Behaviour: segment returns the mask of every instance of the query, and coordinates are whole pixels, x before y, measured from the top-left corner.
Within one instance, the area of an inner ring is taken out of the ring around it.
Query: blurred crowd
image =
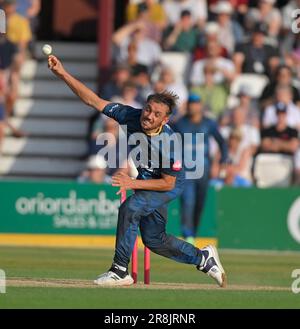
[[[35,34],[38,24],[38,17],[41,7],[41,0],[0,0],[0,9],[4,10],[6,17],[6,34],[0,34],[0,155],[1,153],[1,146],[3,142],[5,129],[10,129],[15,137],[23,137],[25,133],[19,130],[10,124],[9,119],[13,114],[16,101],[18,97],[18,89],[22,67],[28,55],[35,58],[34,47]]]
[[[126,14],[127,23],[113,34],[113,54],[114,65],[109,82],[102,88],[101,97],[113,101],[140,108],[145,104],[147,96],[151,93],[166,90],[174,91],[180,97],[178,107],[170,120],[174,128],[182,118],[191,119],[195,110],[200,114],[200,118],[208,118],[216,123],[219,131],[227,145],[229,154],[226,169],[219,163],[222,151],[212,137],[209,142],[209,155],[212,160],[210,171],[211,184],[216,184],[247,187],[256,183],[253,174],[253,163],[259,154],[283,155],[292,159],[294,183],[299,180],[300,172],[299,132],[300,126],[300,34],[292,30],[294,9],[300,8],[300,0],[285,1],[278,3],[274,0],[259,0],[255,1],[243,0],[220,1],[214,0],[135,0],[128,4]],[[99,149],[96,142],[99,133],[116,130],[114,123],[99,116],[94,125],[91,136],[89,169],[83,174],[86,178],[94,170],[98,170],[97,162],[92,160]],[[104,163],[100,161],[99,170],[103,170]]]
[[[208,118],[215,123],[229,150],[229,157],[226,168],[220,164],[222,150],[213,137],[209,139],[208,147],[211,161],[209,176],[213,185],[250,186],[256,184],[254,165],[261,154],[280,155],[292,159],[292,183],[300,182],[300,155],[299,146],[300,112],[300,40],[294,12],[300,5],[300,0],[283,1],[269,0],[131,0],[126,9],[126,24],[116,31],[112,36],[113,64],[110,81],[101,88],[100,97],[139,108],[143,107],[149,94],[166,90],[174,91],[179,97],[178,106],[171,118],[170,124],[176,129],[184,118],[191,122]],[[7,34],[0,34],[0,151],[5,129],[10,129],[15,137],[25,136],[8,122],[15,108],[21,71],[27,56],[35,58],[34,43],[42,0],[0,0],[0,8],[5,11],[7,19]],[[93,123],[90,139],[90,160],[78,181],[108,182],[116,170],[107,169],[105,159],[96,162],[95,156],[101,147],[97,141],[98,135],[107,132],[116,137],[108,141],[109,147],[118,146],[118,126],[111,120],[99,116]],[[133,176],[136,172],[132,164],[127,171]],[[273,169],[272,161],[282,161],[274,157],[269,166]],[[116,159],[119,166],[125,166],[120,159]]]

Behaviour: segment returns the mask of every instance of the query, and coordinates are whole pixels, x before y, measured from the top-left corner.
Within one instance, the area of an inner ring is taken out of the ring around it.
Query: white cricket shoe
[[[205,258],[204,264],[201,266],[200,264],[197,268],[204,273],[205,273],[216,281],[220,287],[225,288],[226,286],[226,275],[224,269],[221,264],[217,250],[214,246],[210,245],[200,250],[202,251]]]
[[[118,265],[113,264],[110,270],[102,275],[98,276],[96,280],[94,280],[94,283],[100,286],[128,286],[133,284],[134,282],[133,278],[128,273],[128,272],[121,271],[118,266]]]

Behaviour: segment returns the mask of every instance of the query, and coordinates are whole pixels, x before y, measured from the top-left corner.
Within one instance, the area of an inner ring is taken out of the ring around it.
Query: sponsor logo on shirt
[[[172,169],[174,171],[180,171],[182,169],[182,165],[180,161],[178,160],[173,164]]]

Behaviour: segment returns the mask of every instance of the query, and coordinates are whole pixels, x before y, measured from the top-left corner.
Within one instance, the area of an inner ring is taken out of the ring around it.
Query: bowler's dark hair
[[[153,102],[166,105],[169,109],[168,115],[171,115],[173,111],[173,110],[177,105],[179,98],[175,93],[168,91],[163,91],[163,92],[150,95],[147,100],[147,103],[152,102]]]

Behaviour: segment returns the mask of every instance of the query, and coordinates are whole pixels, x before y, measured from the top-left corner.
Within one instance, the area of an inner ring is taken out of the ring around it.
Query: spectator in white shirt
[[[263,127],[266,128],[276,125],[277,119],[276,108],[278,107],[278,103],[281,103],[286,106],[287,116],[287,123],[290,127],[295,129],[300,130],[300,110],[293,102],[293,96],[291,87],[283,85],[276,88],[276,102],[272,105],[268,106],[265,110],[263,117]]]
[[[115,45],[119,48],[119,62],[126,62],[128,58],[128,47],[131,42],[134,42],[137,48],[136,59],[137,63],[142,64],[150,68],[159,62],[160,57],[161,53],[161,49],[160,45],[156,42],[146,37],[146,28],[144,23],[140,21],[136,21],[136,22],[128,24],[116,31],[113,36],[113,41]]]
[[[194,86],[202,85],[205,81],[204,76],[204,67],[208,64],[215,68],[214,81],[215,83],[220,84],[233,81],[235,74],[235,68],[234,63],[230,60],[225,58],[220,55],[222,50],[221,45],[216,41],[212,40],[207,43],[206,52],[207,50],[207,58],[202,60],[198,60],[193,64],[191,72],[190,83]]]
[[[217,15],[217,22],[220,28],[219,35],[219,39],[221,44],[227,51],[231,55],[234,51],[236,43],[241,43],[243,40],[243,30],[241,26],[237,22],[232,19],[233,9],[232,5],[227,1],[220,1],[215,5],[214,11]]]
[[[223,127],[220,129],[222,136],[226,139],[228,139],[230,134],[234,129],[238,129],[241,133],[241,145],[245,148],[250,148],[251,154],[255,153],[260,144],[260,133],[257,127],[247,124],[247,113],[244,108],[238,106],[232,111],[231,118],[231,126]]]
[[[271,37],[277,38],[281,28],[282,22],[282,18],[279,9],[273,7],[276,1],[277,0],[259,0],[257,8],[251,8],[246,16],[246,25],[250,30],[258,23],[263,23],[267,24],[268,28],[268,35]]]

